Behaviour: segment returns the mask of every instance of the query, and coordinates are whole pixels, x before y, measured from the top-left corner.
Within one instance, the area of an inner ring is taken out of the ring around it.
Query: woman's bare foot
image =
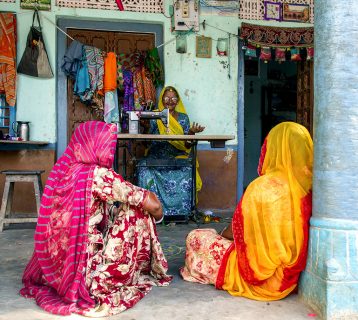
[[[105,317],[109,316],[109,307],[107,304],[103,304],[89,310],[84,313],[84,316],[92,318],[98,318]]]

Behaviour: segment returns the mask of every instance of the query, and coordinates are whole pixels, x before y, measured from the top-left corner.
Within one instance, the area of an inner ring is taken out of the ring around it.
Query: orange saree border
[[[216,289],[222,289],[223,284],[224,286],[226,268],[229,257],[231,253],[235,248],[235,247],[234,243],[232,243],[225,253],[222,260],[218,273],[215,285]]]

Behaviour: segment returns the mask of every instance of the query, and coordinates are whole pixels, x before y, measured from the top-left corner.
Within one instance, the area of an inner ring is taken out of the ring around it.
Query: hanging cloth
[[[154,48],[147,51],[144,63],[146,69],[149,74],[149,76],[152,80],[153,84],[156,88],[164,85],[164,73],[162,65],[161,66],[158,50],[157,48]]]
[[[89,75],[90,83],[90,89],[83,96],[83,101],[91,101],[93,97],[95,92],[103,89],[104,64],[104,58],[103,60],[102,50],[94,47],[85,45],[84,48],[85,56]]]
[[[133,79],[133,75],[131,71],[127,70],[123,70],[123,78],[124,80],[123,85],[124,89],[123,108],[123,112],[134,110],[134,100],[133,93],[134,95]]]
[[[74,40],[67,49],[65,54],[62,60],[61,70],[65,73],[65,75],[70,77],[70,78],[74,79],[76,78],[78,69],[79,69],[82,58],[83,50],[83,44],[75,40]]]
[[[105,97],[104,110],[104,121],[109,123],[118,119],[118,103],[117,88],[116,90],[117,84],[117,61],[115,53],[109,52],[104,60],[104,93]]]
[[[16,102],[16,79],[17,77],[15,64],[16,58],[16,15],[9,13],[1,13],[0,16],[0,92],[5,93],[6,101],[9,106],[14,106]]]
[[[116,56],[114,52],[109,52],[104,60],[104,92],[110,91],[114,91],[116,89],[117,85],[117,61]]]

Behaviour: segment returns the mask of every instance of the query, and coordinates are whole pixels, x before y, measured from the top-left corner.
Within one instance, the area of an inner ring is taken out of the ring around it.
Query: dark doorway
[[[270,129],[281,122],[288,121],[294,121],[303,125],[312,133],[313,95],[313,62],[304,61],[300,62],[294,62],[288,61],[280,63],[273,61],[266,63],[257,59],[245,60],[244,101],[244,188],[257,176],[257,167],[262,144]]]

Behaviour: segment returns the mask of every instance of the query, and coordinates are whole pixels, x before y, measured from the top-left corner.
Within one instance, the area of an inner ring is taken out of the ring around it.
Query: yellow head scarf
[[[182,127],[175,118],[171,115],[169,115],[170,119],[169,120],[169,133],[164,125],[161,120],[157,120],[158,129],[161,135],[185,135]],[[175,111],[182,113],[187,114],[184,105],[180,96],[177,90],[174,87],[168,86],[163,88],[160,94],[158,101],[158,108],[160,112],[165,108],[162,101],[163,96],[166,91],[168,91],[168,88],[172,88],[176,93],[178,97],[178,103],[175,108]],[[186,148],[184,141],[169,141],[169,143],[179,150],[186,152],[187,155],[190,153],[191,148]],[[196,192],[200,191],[202,187],[202,181],[198,171],[199,164],[197,160],[196,167],[197,167],[196,172]],[[188,156],[178,156],[178,158],[187,158]]]
[[[267,142],[266,153],[262,169],[262,175],[278,172],[283,172],[288,177],[291,191],[299,198],[301,198],[307,194],[311,188],[312,184],[313,145],[313,143],[310,135],[306,128],[294,122],[283,122],[273,128],[269,133],[267,137]]]

